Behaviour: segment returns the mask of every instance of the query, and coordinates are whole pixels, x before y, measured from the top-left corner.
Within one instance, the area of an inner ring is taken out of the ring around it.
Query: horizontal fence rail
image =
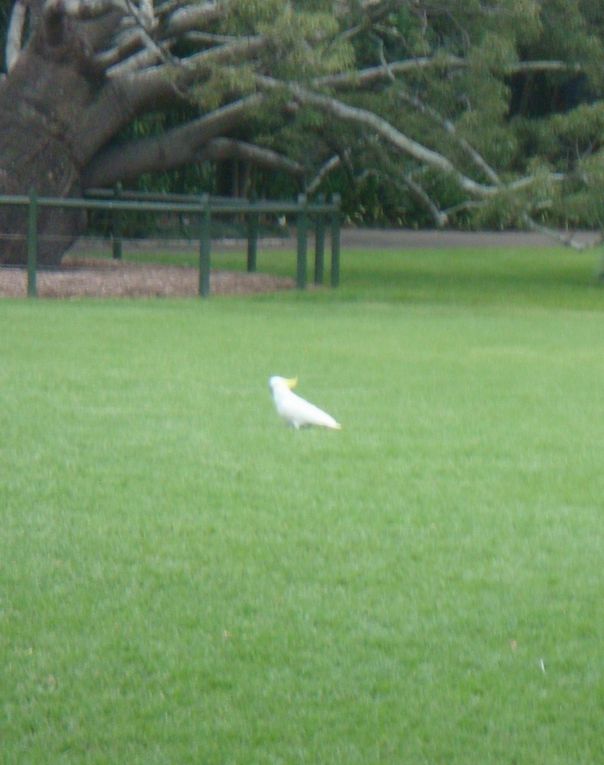
[[[307,254],[309,229],[314,228],[315,244],[314,282],[321,285],[324,277],[324,259],[326,230],[330,233],[331,245],[330,286],[336,288],[340,283],[340,195],[334,195],[329,202],[321,198],[313,202],[303,195],[292,201],[274,200],[246,200],[217,197],[206,194],[198,196],[123,191],[120,187],[113,189],[91,189],[84,198],[62,198],[38,196],[34,189],[27,195],[0,195],[0,206],[14,206],[27,208],[27,294],[31,297],[37,296],[38,248],[38,217],[40,209],[49,208],[111,212],[113,257],[118,260],[122,255],[122,239],[121,234],[122,214],[135,213],[194,215],[198,218],[199,262],[199,296],[206,297],[210,294],[211,248],[211,223],[214,215],[239,214],[246,218],[247,258],[247,271],[256,271],[259,231],[259,218],[263,215],[296,215],[296,287],[303,290],[307,284]]]

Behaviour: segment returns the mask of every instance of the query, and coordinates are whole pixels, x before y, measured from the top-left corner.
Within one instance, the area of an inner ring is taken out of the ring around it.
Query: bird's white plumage
[[[341,429],[341,425],[330,415],[296,394],[291,390],[297,383],[297,378],[291,379],[278,376],[272,376],[269,381],[269,385],[278,414],[297,429],[304,426],[320,426],[332,429]]]

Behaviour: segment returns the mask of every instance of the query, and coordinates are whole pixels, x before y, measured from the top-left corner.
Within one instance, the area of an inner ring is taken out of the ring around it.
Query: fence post
[[[306,207],[307,203],[307,198],[305,194],[298,195],[297,230],[297,257],[296,280],[296,285],[298,289],[305,289],[307,276],[307,226],[308,224]]]
[[[28,297],[37,297],[37,267],[38,245],[38,201],[36,189],[31,188],[29,195],[29,200],[27,220],[27,293]]]
[[[257,253],[258,239],[259,217],[257,212],[252,212],[248,215],[247,228],[247,272],[255,272],[257,268]],[[251,205],[253,210],[253,199]]]
[[[121,211],[113,209],[111,217],[112,227],[111,237],[112,235],[112,256],[114,260],[122,260],[122,228]],[[113,194],[116,201],[120,199],[122,191],[122,184],[118,182],[115,187]]]
[[[199,232],[199,297],[207,297],[210,293],[211,228],[211,217],[210,198],[208,194],[203,194],[200,201],[201,209]]]
[[[325,211],[320,211],[316,219],[315,236],[315,252],[314,275],[314,282],[317,286],[323,283],[324,275],[324,260],[325,238]],[[317,201],[321,206],[325,204],[325,196],[322,194],[318,196]]]
[[[332,199],[333,209],[331,219],[331,270],[330,279],[332,288],[338,287],[340,279],[340,216],[341,198],[340,194],[333,194]]]

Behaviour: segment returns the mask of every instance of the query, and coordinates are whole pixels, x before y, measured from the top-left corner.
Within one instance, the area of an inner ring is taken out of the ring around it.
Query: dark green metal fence
[[[199,295],[206,298],[211,292],[211,225],[214,215],[237,214],[246,219],[247,255],[247,271],[256,271],[257,264],[260,217],[264,215],[287,215],[296,217],[296,287],[303,290],[307,284],[307,257],[309,232],[314,231],[315,250],[314,267],[314,283],[323,284],[326,231],[329,231],[331,244],[330,285],[334,288],[340,284],[340,197],[336,194],[328,202],[323,198],[311,202],[304,194],[294,201],[247,200],[213,197],[205,193],[199,197],[170,194],[161,195],[122,191],[119,187],[114,190],[91,190],[85,198],[59,198],[38,196],[34,189],[27,195],[0,196],[0,206],[7,205],[27,208],[27,295],[34,298],[37,294],[36,279],[38,267],[38,217],[40,208],[51,208],[107,211],[110,215],[113,258],[120,259],[123,251],[122,232],[123,216],[129,213],[196,215],[198,221],[199,261]]]

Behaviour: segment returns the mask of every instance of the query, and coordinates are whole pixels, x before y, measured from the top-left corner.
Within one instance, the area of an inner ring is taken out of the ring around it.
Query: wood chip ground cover
[[[39,297],[50,298],[68,298],[91,297],[108,298],[131,297],[195,297],[198,293],[199,278],[198,269],[189,267],[131,263],[120,261],[97,260],[68,258],[60,268],[49,270],[40,270],[37,275],[37,289]],[[277,291],[294,287],[294,279],[258,273],[223,271],[218,270],[211,273],[211,290],[213,294],[247,294]],[[0,297],[25,297],[27,292],[27,273],[25,268],[1,268],[0,273]]]

